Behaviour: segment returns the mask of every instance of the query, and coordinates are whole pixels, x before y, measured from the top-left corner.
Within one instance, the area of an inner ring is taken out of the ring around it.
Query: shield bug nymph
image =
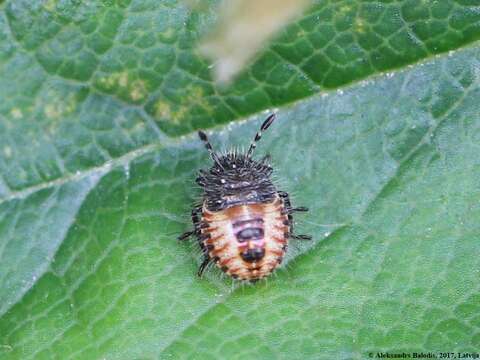
[[[197,237],[204,259],[198,271],[199,277],[210,262],[214,262],[223,272],[236,279],[254,281],[267,276],[281,263],[287,250],[289,238],[305,240],[311,240],[311,235],[293,235],[293,213],[308,211],[305,207],[292,207],[288,193],[277,190],[271,179],[272,169],[267,155],[258,161],[252,158],[257,143],[261,138],[262,132],[268,129],[275,119],[275,114],[271,114],[263,123],[245,154],[232,151],[220,156],[213,149],[205,133],[200,130],[198,133],[214,163],[210,170],[201,170],[196,182],[203,188],[203,202],[192,210],[192,219],[194,230],[183,233],[178,239],[183,240],[193,235]]]

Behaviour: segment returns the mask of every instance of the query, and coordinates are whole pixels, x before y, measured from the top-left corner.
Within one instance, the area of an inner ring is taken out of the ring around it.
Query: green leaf
[[[480,347],[479,230],[480,51],[479,8],[469,1],[320,2],[276,38],[241,77],[227,89],[218,88],[210,79],[207,62],[197,55],[196,46],[213,22],[214,5],[194,12],[173,1],[14,1],[0,3],[0,286],[0,357],[8,359],[95,358],[366,358],[369,352],[474,351]],[[270,107],[277,106],[278,119],[261,141],[256,154],[271,153],[280,189],[291,192],[293,204],[309,206],[311,212],[297,216],[297,232],[314,234],[314,242],[292,242],[286,265],[265,282],[250,286],[232,283],[212,268],[202,280],[195,277],[200,255],[195,244],[177,243],[176,236],[190,227],[189,210],[200,194],[193,184],[197,170],[209,166],[208,157],[192,130],[228,123],[212,132],[212,141],[218,149],[247,145]]]

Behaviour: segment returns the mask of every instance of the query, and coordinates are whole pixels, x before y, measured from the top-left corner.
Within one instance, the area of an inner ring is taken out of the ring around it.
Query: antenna
[[[217,154],[214,151],[211,144],[208,139],[207,134],[202,131],[198,131],[198,135],[202,142],[203,140],[205,147],[209,153],[213,161],[218,164],[221,165]]]
[[[261,126],[259,131],[257,132],[255,137],[250,146],[247,153],[247,157],[251,157],[252,154],[256,147],[256,143],[261,139],[262,133],[264,131],[266,131],[276,118],[276,116],[274,113],[270,115],[266,119]]]

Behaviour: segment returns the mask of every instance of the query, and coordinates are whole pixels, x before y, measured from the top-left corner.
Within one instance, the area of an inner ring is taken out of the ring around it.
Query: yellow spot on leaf
[[[177,104],[165,102],[164,100],[159,100],[156,102],[154,107],[155,111],[155,117],[159,119],[167,120],[174,123],[180,123],[186,118],[194,106],[199,106],[207,112],[209,113],[213,113],[214,109],[213,109],[204,93],[204,88],[197,86],[188,86],[184,91],[184,95],[181,100],[181,103]]]
[[[44,110],[44,114],[50,119],[58,119],[62,117],[66,116],[74,112],[77,106],[77,102],[74,95],[70,94],[64,98],[56,98],[51,102],[45,105]]]
[[[177,111],[173,112],[171,120],[175,123],[180,123],[186,117],[189,112],[190,109],[186,107],[180,107]]]
[[[145,98],[147,94],[147,92],[144,81],[140,80],[136,80],[131,84],[130,91],[130,97],[133,101],[137,101],[141,100]]]
[[[155,117],[158,118],[163,118],[167,119],[171,117],[171,112],[170,105],[167,103],[160,100],[155,104]]]
[[[172,41],[175,39],[176,33],[175,29],[171,27],[170,27],[164,31],[161,35],[162,38],[166,41]]]
[[[23,117],[23,113],[22,113],[21,109],[15,107],[11,110],[11,114],[14,119],[19,119]]]
[[[146,98],[148,94],[147,88],[145,82],[139,79],[133,79],[131,74],[125,72],[114,73],[107,76],[104,76],[98,79],[98,83],[104,88],[108,90],[118,90],[121,94],[125,95],[132,100],[136,102],[140,101]]]
[[[126,73],[114,73],[107,76],[102,77],[99,79],[99,83],[108,89],[111,89],[119,85],[125,81],[128,82],[128,74]]]
[[[118,75],[118,82],[119,86],[123,87],[127,87],[128,85],[129,80],[128,77],[128,73],[124,72],[123,72]]]
[[[160,119],[169,121],[173,123],[180,123],[185,117],[189,113],[190,108],[182,105],[178,106],[175,106],[175,109],[172,109],[172,107],[169,103],[159,100],[155,106],[155,116]]]
[[[341,6],[339,10],[340,10],[340,12],[344,14],[350,12],[352,9],[352,7],[348,5],[345,5]]]
[[[103,76],[97,81],[102,85],[108,89],[112,89],[116,87],[120,87],[124,88],[128,87],[129,81],[129,76],[128,72],[121,72],[117,73],[113,73],[107,76]]]
[[[13,152],[10,146],[8,146],[8,145],[4,147],[3,151],[6,158],[10,158],[11,157]]]
[[[43,4],[43,8],[48,11],[50,12],[54,12],[57,6],[57,1],[59,0],[48,0]]]
[[[44,111],[45,115],[49,118],[56,118],[60,117],[61,113],[61,105],[49,104],[47,104],[44,109]]]
[[[355,21],[355,31],[360,33],[364,33],[366,30],[366,26],[365,22],[362,18],[358,17]]]

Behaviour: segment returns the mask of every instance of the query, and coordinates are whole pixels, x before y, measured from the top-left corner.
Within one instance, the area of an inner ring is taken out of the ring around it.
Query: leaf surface
[[[480,347],[479,299],[479,176],[480,50],[478,40],[478,8],[468,2],[330,2],[318,3],[300,20],[286,28],[230,88],[220,90],[209,80],[208,65],[195,54],[195,44],[211,23],[213,7],[198,13],[168,1],[68,2],[6,1],[0,8],[0,115],[0,354],[8,358],[236,358],[258,356],[265,358],[364,358],[369,351],[473,351]],[[193,185],[196,171],[210,164],[192,129],[233,122],[212,132],[212,141],[218,149],[247,145],[270,107],[278,106],[279,119],[259,143],[258,154],[271,153],[280,189],[290,192],[295,205],[310,206],[310,213],[298,215],[296,230],[314,235],[312,243],[292,242],[286,266],[266,282],[251,286],[232,284],[212,269],[202,281],[194,276],[200,255],[194,244],[179,244],[174,237],[190,227],[189,209],[200,193]],[[358,29],[360,19],[370,40],[379,35],[382,46],[364,47]],[[327,54],[335,60],[329,68],[320,59]],[[400,42],[401,35],[410,40],[416,34],[414,43]],[[445,24],[445,32],[438,32],[434,24]],[[401,49],[389,53],[387,45]],[[385,74],[380,71],[401,68]]]

